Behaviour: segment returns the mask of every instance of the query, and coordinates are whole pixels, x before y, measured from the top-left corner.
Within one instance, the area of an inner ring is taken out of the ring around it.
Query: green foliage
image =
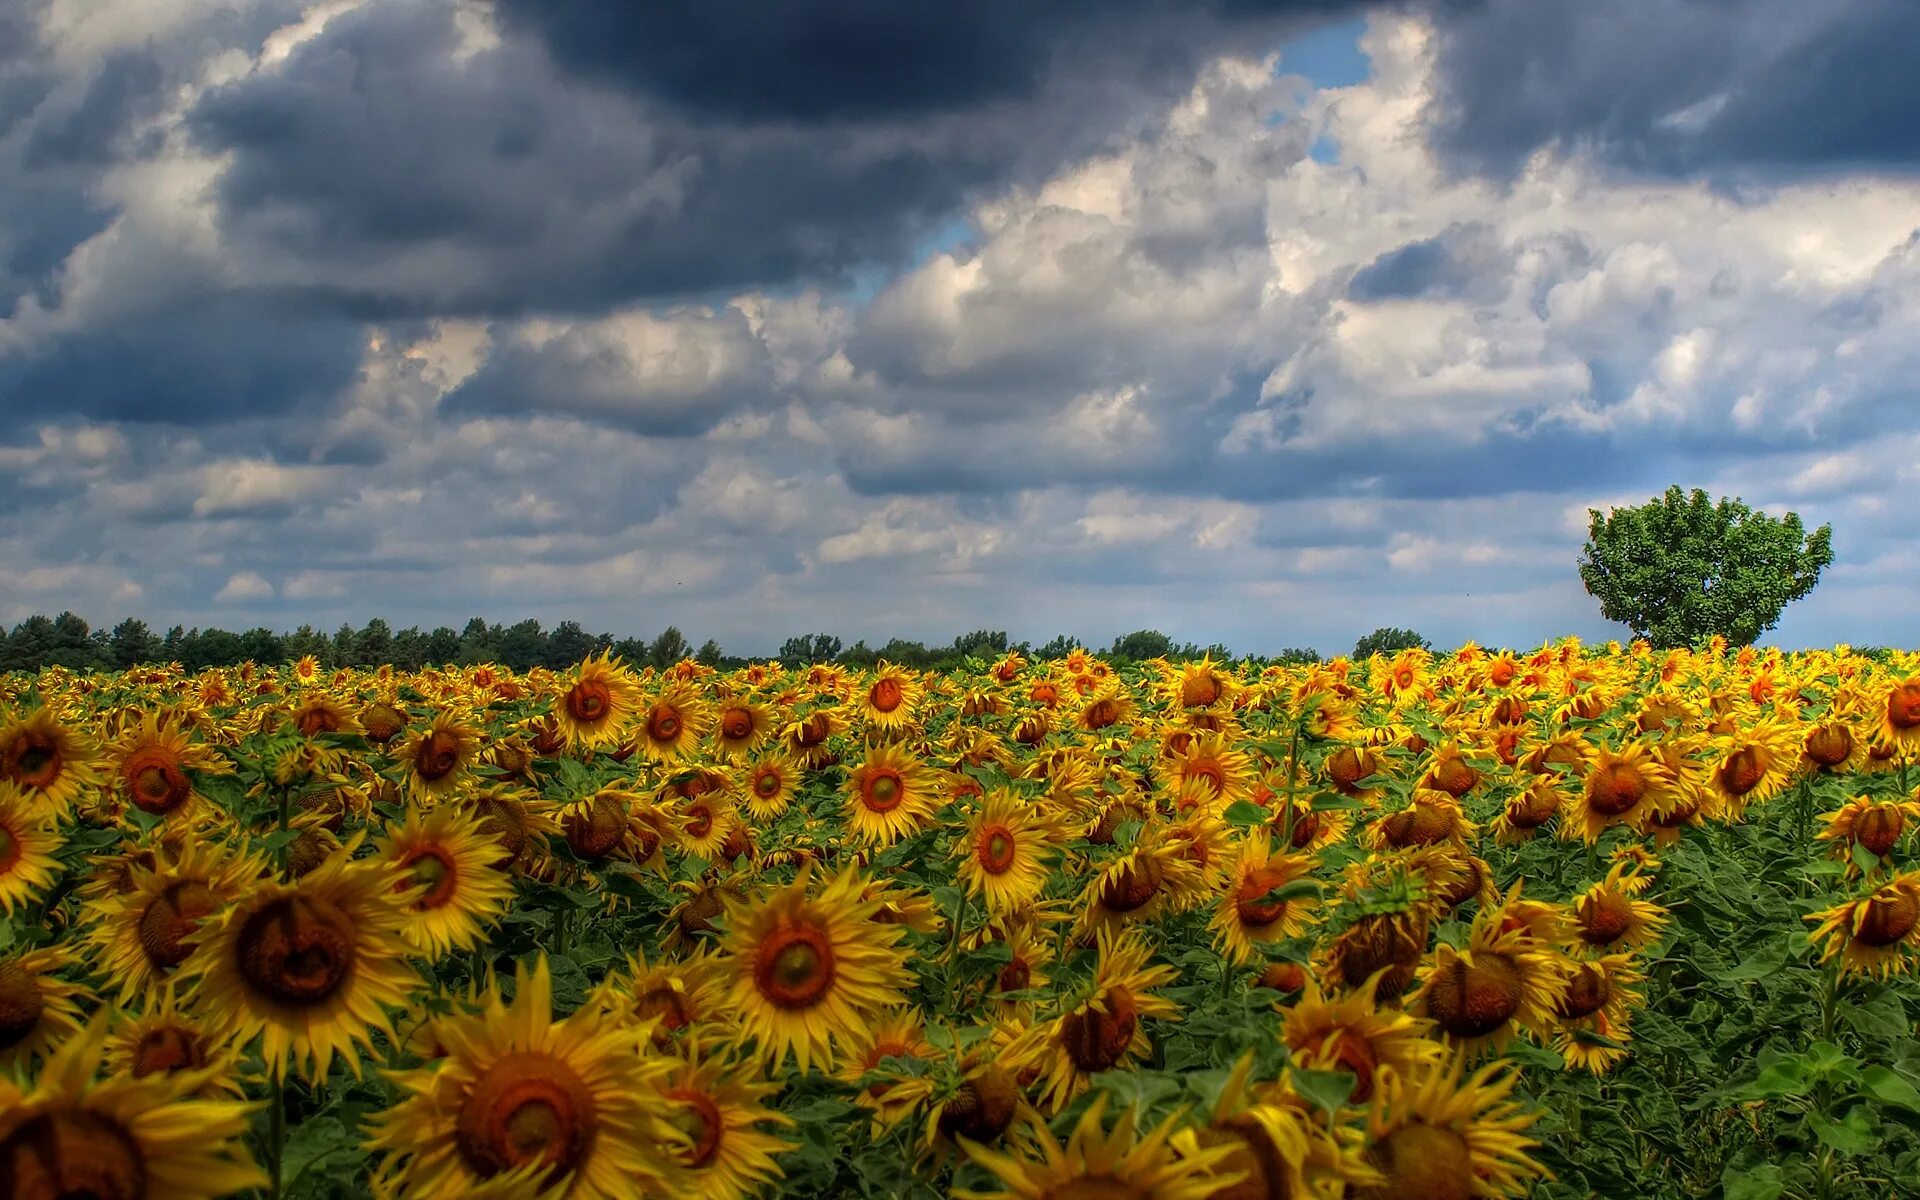
[[[1156,630],[1141,630],[1116,638],[1110,651],[1111,657],[1136,661],[1168,656],[1174,650],[1174,644],[1169,636]]]
[[[1396,627],[1379,627],[1358,640],[1351,655],[1354,660],[1362,660],[1375,653],[1391,655],[1407,649],[1431,649],[1430,643],[1415,631]]]
[[[1600,601],[1603,617],[1624,624],[1659,648],[1684,647],[1719,634],[1735,645],[1748,645],[1777,622],[1785,605],[1808,594],[1833,558],[1829,524],[1807,534],[1797,512],[1778,519],[1752,509],[1736,498],[1711,502],[1702,489],[1684,494],[1677,484],[1646,504],[1590,513],[1589,539],[1580,559],[1580,574],[1587,591]]]

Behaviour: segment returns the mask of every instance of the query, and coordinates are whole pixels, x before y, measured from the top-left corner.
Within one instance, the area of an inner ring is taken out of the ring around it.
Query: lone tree
[[[1585,589],[1599,600],[1604,617],[1624,624],[1659,648],[1685,647],[1717,634],[1737,645],[1749,644],[1776,623],[1785,605],[1808,594],[1833,558],[1829,524],[1807,534],[1796,512],[1778,519],[1751,509],[1736,498],[1712,502],[1700,488],[1686,495],[1677,484],[1646,504],[1613,509],[1605,515],[1590,509],[1590,532],[1579,566]]]
[[[1414,630],[1395,627],[1380,627],[1358,640],[1351,656],[1355,661],[1363,660],[1374,654],[1392,655],[1406,649],[1431,649],[1430,643]]]

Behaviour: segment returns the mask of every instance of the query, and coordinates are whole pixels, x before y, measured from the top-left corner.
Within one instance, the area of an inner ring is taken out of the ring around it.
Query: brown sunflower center
[[[876,813],[885,813],[897,808],[906,796],[902,776],[891,768],[877,768],[866,776],[861,788],[861,801],[865,808]]]
[[[1603,1008],[1611,1000],[1611,987],[1605,971],[1586,963],[1569,980],[1565,994],[1556,1006],[1556,1012],[1561,1018],[1570,1020],[1584,1018]]]
[[[1746,746],[1729,755],[1720,765],[1717,772],[1718,781],[1726,792],[1734,796],[1744,796],[1758,786],[1765,774],[1766,764],[1763,753],[1758,747]]]
[[[691,1021],[693,1016],[684,993],[678,989],[664,983],[647,990],[635,998],[634,1011],[637,1018],[643,1021],[658,1018],[661,1028],[670,1031],[676,1031],[687,1026]]]
[[[1377,1057],[1372,1043],[1357,1031],[1343,1028],[1335,1036],[1327,1050],[1328,1055],[1338,1068],[1354,1075],[1356,1081],[1350,1099],[1351,1104],[1363,1102],[1371,1097],[1377,1062]]]
[[[1226,773],[1222,764],[1212,758],[1193,758],[1183,763],[1181,767],[1181,777],[1183,782],[1194,780],[1202,781],[1211,796],[1218,797],[1224,792]]]
[[[141,1036],[132,1051],[131,1073],[136,1078],[199,1068],[206,1064],[205,1052],[197,1031],[180,1026],[167,1025],[150,1029]]]
[[[1270,867],[1260,867],[1249,871],[1240,883],[1235,896],[1235,912],[1241,924],[1250,927],[1264,927],[1281,919],[1287,913],[1288,901],[1269,898],[1269,893],[1287,881],[1282,873]]]
[[[63,757],[60,743],[54,737],[36,730],[28,730],[19,735],[8,749],[7,764],[8,774],[22,787],[30,789],[48,788],[58,780],[63,766]]]
[[[1099,898],[1100,905],[1111,911],[1122,913],[1134,912],[1148,904],[1159,890],[1162,871],[1150,860],[1136,860],[1121,866],[1102,883]]]
[[[995,1142],[1003,1135],[1017,1114],[1020,1097],[1019,1089],[1009,1073],[996,1066],[986,1066],[968,1076],[941,1110],[937,1125],[940,1131],[950,1137],[957,1136],[988,1144]]]
[[[1886,708],[1886,722],[1896,730],[1904,731],[1920,728],[1920,680],[1910,679],[1896,686],[1889,692]]]
[[[779,795],[783,787],[783,780],[779,770],[767,767],[754,776],[753,789],[756,795],[763,800],[770,800]]]
[[[295,717],[295,726],[299,733],[306,737],[314,737],[321,734],[338,732],[342,727],[342,714],[329,705],[323,704],[314,704],[302,709]]]
[[[6,826],[0,824],[0,877],[7,875],[23,857],[23,848],[21,840]]]
[[[1300,990],[1305,986],[1306,972],[1298,963],[1281,961],[1270,963],[1262,972],[1257,981],[1258,986],[1289,994]]]
[[[754,732],[754,721],[751,711],[743,707],[736,706],[727,709],[721,719],[722,734],[726,739],[738,741],[748,739]]]
[[[1309,809],[1295,812],[1292,833],[1289,840],[1292,849],[1303,849],[1314,841],[1321,829],[1322,819],[1319,813]]]
[[[460,762],[462,745],[459,736],[447,730],[435,730],[423,737],[415,756],[415,770],[422,779],[432,782],[445,778],[456,770]]]
[[[1435,973],[1428,994],[1428,1010],[1440,1027],[1457,1037],[1470,1038],[1490,1034],[1506,1025],[1519,1009],[1524,992],[1524,978],[1514,961],[1504,954],[1482,952],[1468,958],[1457,958]]]
[[[778,928],[763,941],[755,956],[754,979],[758,992],[773,1005],[786,1010],[810,1009],[827,996],[836,979],[836,960],[832,946],[824,931],[811,926],[797,925]]]
[[[121,1124],[86,1110],[60,1110],[36,1116],[19,1125],[0,1144],[0,1194],[15,1200],[138,1200],[148,1194],[147,1172],[140,1146]]]
[[[1150,1194],[1110,1173],[1101,1172],[1067,1180],[1050,1186],[1041,1194],[1043,1200],[1149,1200]]]
[[[141,946],[151,964],[162,972],[177,966],[192,952],[186,938],[197,928],[200,920],[218,910],[220,901],[202,880],[181,880],[168,885],[148,904],[139,921],[138,935]]]
[[[681,1151],[681,1161],[686,1167],[699,1168],[707,1164],[719,1150],[724,1132],[724,1121],[718,1107],[708,1095],[689,1089],[670,1089],[663,1094],[675,1107],[671,1115],[675,1124],[688,1139],[688,1146]]]
[[[442,907],[452,899],[457,887],[457,869],[452,855],[444,848],[434,845],[419,845],[408,851],[401,864],[410,876],[412,887],[424,889],[412,904],[414,911],[425,911]]]
[[[1371,752],[1352,747],[1343,747],[1332,754],[1326,761],[1325,770],[1338,790],[1347,793],[1357,790],[1356,786],[1360,780],[1376,773],[1379,768],[1379,760]]]
[[[297,895],[274,900],[245,919],[234,945],[240,978],[256,993],[285,1006],[302,1008],[323,1004],[337,994],[351,979],[357,954],[353,924],[345,912],[327,900]]]
[[[1594,945],[1609,945],[1626,935],[1632,927],[1633,917],[1630,901],[1624,897],[1604,893],[1576,905],[1577,932],[1584,941]]]
[[[517,859],[527,847],[529,836],[525,817],[517,802],[499,797],[481,797],[473,804],[473,810],[479,817],[478,830],[496,840],[503,856],[496,865],[503,866]]]
[[[1846,761],[1853,751],[1854,739],[1849,729],[1839,724],[1823,724],[1810,731],[1805,738],[1804,747],[1806,754],[1815,764],[1824,768],[1830,768]]]
[[[45,1009],[45,999],[35,976],[15,962],[0,963],[0,1050],[5,1050],[26,1040],[38,1027]]]
[[[1630,811],[1642,801],[1648,791],[1648,783],[1637,765],[1627,762],[1611,762],[1594,771],[1588,781],[1588,803],[1593,810],[1607,817],[1620,816]]]
[[[1105,992],[1102,1010],[1087,1004],[1062,1018],[1059,1039],[1064,1051],[1078,1069],[1090,1073],[1111,1069],[1123,1060],[1136,1031],[1138,1020],[1132,995],[1122,988],[1110,988]]]
[[[1375,973],[1385,969],[1374,989],[1374,996],[1383,1000],[1401,995],[1411,983],[1425,949],[1428,928],[1422,922],[1382,915],[1363,917],[1336,939],[1333,948],[1333,960],[1346,986],[1358,988]]]
[[[397,710],[385,704],[375,704],[362,711],[360,718],[361,725],[370,741],[383,746],[389,743],[405,729],[405,719]]]
[[[1508,823],[1516,829],[1525,830],[1537,829],[1551,819],[1559,807],[1560,799],[1559,794],[1550,788],[1535,788],[1508,801],[1506,816]]]
[[[610,688],[603,682],[596,679],[587,679],[574,684],[566,694],[564,703],[567,713],[574,721],[585,724],[595,724],[608,716],[612,708]]]
[[[1116,702],[1110,699],[1100,699],[1089,705],[1084,715],[1085,724],[1091,729],[1100,729],[1109,727],[1118,722],[1119,708]]]
[[[1876,894],[1866,902],[1864,911],[1857,919],[1854,941],[1864,945],[1877,948],[1895,945],[1908,937],[1920,921],[1920,897],[1910,891]]]
[[[983,827],[976,840],[976,860],[981,869],[991,874],[1003,874],[1015,864],[1017,843],[1011,831],[1005,825],[996,824]]]
[[[654,705],[649,714],[647,725],[648,734],[654,741],[667,742],[675,740],[679,735],[683,727],[682,716],[677,708],[667,702],[661,702]]]
[[[1401,1127],[1370,1145],[1366,1152],[1369,1162],[1386,1178],[1383,1184],[1355,1193],[1370,1200],[1470,1200],[1483,1192],[1469,1146],[1457,1133],[1415,1121]]]
[[[1188,676],[1183,682],[1181,696],[1183,707],[1206,707],[1215,703],[1220,697],[1220,686],[1215,677],[1210,673]]]
[[[579,857],[595,860],[605,858],[618,846],[626,829],[627,813],[623,805],[608,795],[595,796],[584,811],[577,811],[568,815],[564,823],[564,831],[569,846]]]
[[[999,970],[996,979],[997,990],[1001,992],[1011,992],[1025,990],[1031,982],[1031,969],[1028,963],[1017,955]]]
[[[481,1176],[488,1177],[531,1163],[545,1164],[556,1173],[577,1169],[589,1155],[597,1126],[597,1107],[590,1090],[568,1065],[545,1053],[519,1052],[498,1058],[467,1090],[456,1119],[456,1144],[463,1158]]]
[[[1449,757],[1436,764],[1432,773],[1433,787],[1457,798],[1474,788],[1480,780],[1479,772],[1459,758]]]
[[[904,693],[899,681],[891,677],[884,677],[875,682],[869,690],[868,699],[870,706],[879,713],[888,714],[898,709],[904,701]]]

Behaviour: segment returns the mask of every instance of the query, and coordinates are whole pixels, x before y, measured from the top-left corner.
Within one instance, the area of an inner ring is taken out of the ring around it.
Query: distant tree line
[[[494,662],[521,671],[537,666],[562,669],[607,649],[633,664],[665,667],[688,657],[726,670],[749,660],[727,654],[713,638],[695,648],[678,628],[670,627],[651,640],[589,633],[576,621],[563,621],[549,630],[532,618],[510,625],[491,624],[476,616],[458,631],[450,627],[395,629],[377,617],[358,630],[345,623],[330,635],[303,624],[289,633],[260,627],[244,631],[178,626],[159,632],[135,617],[98,631],[71,611],[52,617],[34,615],[14,626],[0,642],[0,673],[60,666],[75,670],[117,670],[152,662],[178,662],[191,671],[249,661],[277,663],[313,656],[326,668],[391,664],[401,669]],[[1062,633],[1039,646],[1011,640],[1005,631],[975,630],[938,646],[897,638],[873,648],[863,640],[846,647],[838,636],[820,632],[786,638],[776,657],[791,666],[831,661],[862,669],[882,660],[919,669],[939,670],[1016,651],[1035,659],[1060,659],[1085,643]],[[1115,660],[1235,658],[1223,644],[1178,643],[1158,630],[1139,630],[1117,638],[1101,653]],[[1288,648],[1262,662],[1319,662],[1321,656],[1312,649]]]

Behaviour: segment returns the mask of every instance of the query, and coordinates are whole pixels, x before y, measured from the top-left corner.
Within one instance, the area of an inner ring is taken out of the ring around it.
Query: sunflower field
[[[18,1200],[218,1197],[1023,1197],[1039,1200],[1554,1197],[1875,1197],[1920,1194],[1920,881],[1911,829],[1920,819],[1920,654],[1584,646],[1569,640],[1524,655],[1476,648],[1310,665],[1004,657],[950,673],[756,665],[635,670],[603,655],[563,672],[482,667],[323,671],[316,663],[8,677],[0,686],[0,1194]]]

